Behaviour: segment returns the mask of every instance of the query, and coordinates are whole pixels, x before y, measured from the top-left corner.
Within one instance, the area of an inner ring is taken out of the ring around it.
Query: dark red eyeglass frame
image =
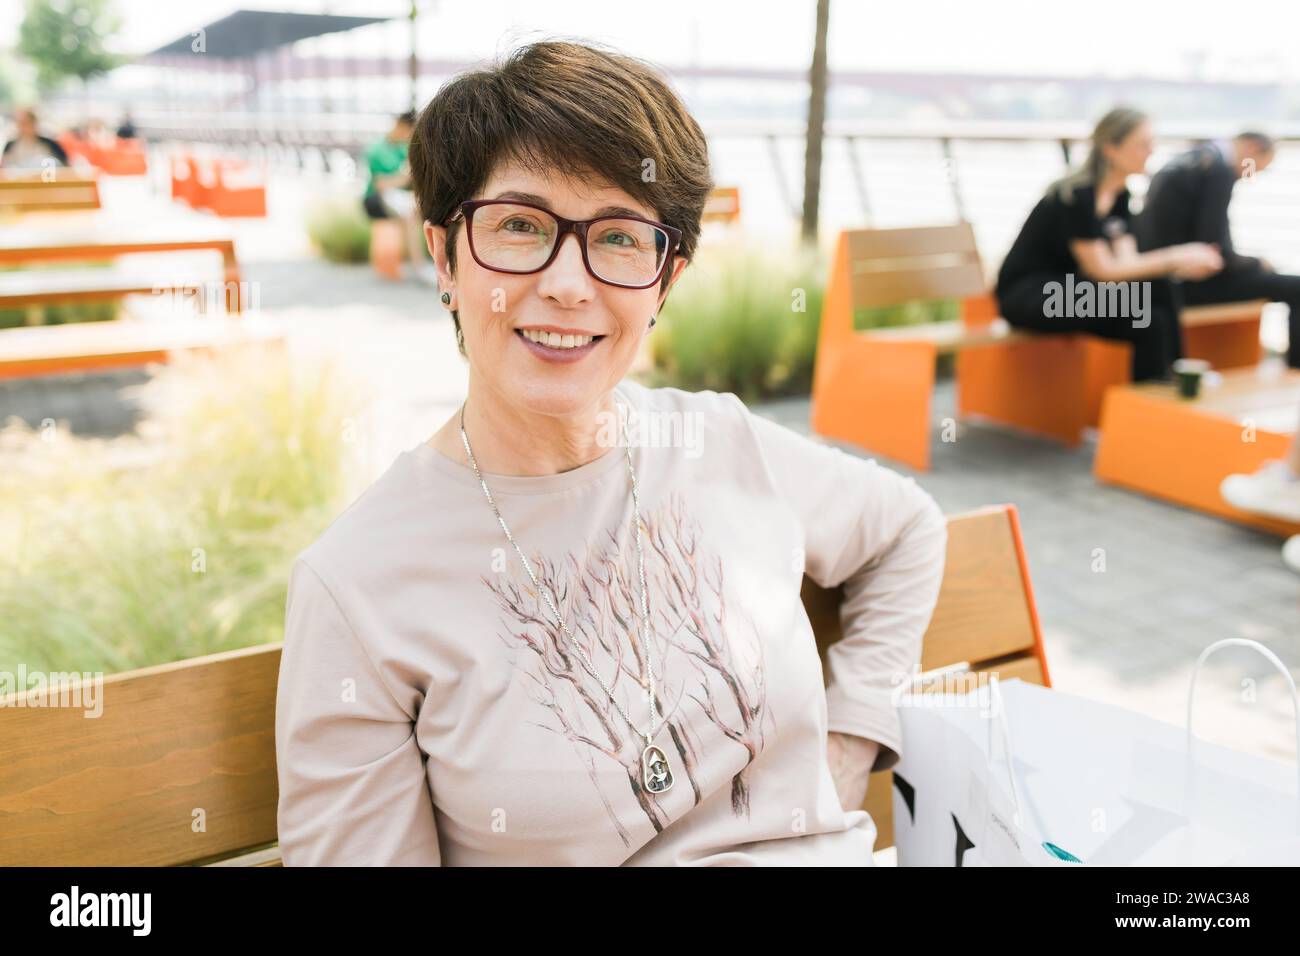
[[[484,268],[501,273],[525,275],[546,270],[558,254],[565,236],[571,231],[578,236],[584,265],[589,274],[598,281],[617,288],[636,289],[650,288],[660,281],[676,254],[682,238],[681,231],[667,224],[634,215],[608,215],[586,220],[573,220],[560,216],[544,206],[512,199],[481,199],[461,202],[456,213],[445,222],[448,226],[462,218],[466,221],[466,231],[471,253],[478,264]],[[478,256],[474,247],[472,223],[474,211],[487,205],[511,205],[535,209],[550,215],[558,224],[558,234],[547,260],[536,268],[527,270],[510,270],[487,265]],[[644,284],[630,285],[606,279],[595,272],[589,260],[587,244],[587,231],[592,224],[609,220],[631,220],[641,222],[663,230],[669,241],[664,260],[655,276]]]

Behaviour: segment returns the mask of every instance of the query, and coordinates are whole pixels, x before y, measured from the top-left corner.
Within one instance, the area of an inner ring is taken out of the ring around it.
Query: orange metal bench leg
[[[958,412],[963,417],[978,416],[1028,432],[1049,437],[1070,444],[1078,443],[1084,422],[1084,359],[1082,349],[1073,336],[1053,336],[967,347],[957,357]]]
[[[1262,358],[1262,345],[1260,339],[1260,318],[1255,319],[1194,326],[1184,328],[1184,351],[1187,357],[1205,359],[1212,367],[1220,369],[1255,366]]]
[[[1083,336],[1085,354],[1085,424],[1094,428],[1099,428],[1103,400],[1106,390],[1113,385],[1126,385],[1131,383],[1132,355],[1132,346],[1127,342],[1103,339],[1092,336]]]
[[[1249,442],[1243,425],[1229,418],[1192,413],[1173,402],[1124,388],[1111,388],[1105,395],[1100,439],[1094,465],[1095,478],[1283,536],[1300,533],[1299,525],[1232,509],[1219,495],[1219,484],[1228,474],[1254,471],[1266,458],[1284,458],[1292,436],[1258,429]]]
[[[851,443],[921,471],[930,468],[930,409],[935,377],[936,349],[932,342],[895,342],[861,337],[841,338],[832,348],[820,350],[813,397],[812,430],[820,435]]]

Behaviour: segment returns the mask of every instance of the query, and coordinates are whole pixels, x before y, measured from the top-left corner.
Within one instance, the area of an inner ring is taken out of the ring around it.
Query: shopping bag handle
[[[989,673],[990,708],[992,712],[990,719],[988,750],[990,763],[993,762],[992,736],[994,723],[1000,727],[1008,779],[1010,783],[1011,793],[1015,808],[1015,822],[1017,826],[1024,826],[1024,817],[1013,765],[1013,750],[1008,721],[1005,716],[1006,712],[997,673]]]
[[[1198,678],[1203,664],[1212,655],[1223,648],[1235,646],[1253,649],[1271,663],[1282,675],[1290,691],[1296,732],[1297,758],[1297,800],[1300,805],[1300,696],[1297,692],[1297,685],[1289,670],[1276,654],[1260,642],[1242,638],[1226,638],[1211,644],[1202,651],[1194,666],[1190,683],[1187,702],[1187,748],[1189,771],[1193,761],[1193,749],[1196,738],[1193,732],[1193,707]]]

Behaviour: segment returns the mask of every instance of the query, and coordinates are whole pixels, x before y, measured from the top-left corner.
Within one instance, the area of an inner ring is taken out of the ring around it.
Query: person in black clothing
[[[68,166],[68,157],[60,144],[53,139],[39,134],[37,117],[33,109],[21,108],[15,111],[14,118],[17,135],[5,145],[0,155],[0,165],[7,169],[43,169],[47,163],[63,166]]]
[[[1000,268],[995,292],[1003,317],[1016,328],[1050,332],[1080,332],[1132,342],[1132,380],[1168,378],[1172,362],[1182,356],[1179,297],[1169,277],[1205,278],[1223,266],[1220,256],[1210,244],[1193,242],[1140,254],[1131,232],[1126,177],[1143,172],[1153,147],[1148,117],[1135,110],[1121,107],[1108,112],[1094,128],[1090,152],[1083,167],[1052,184],[1031,212]]]
[[[1257,299],[1285,302],[1290,308],[1290,337],[1287,355],[1288,366],[1300,369],[1300,276],[1279,274],[1265,260],[1237,254],[1230,235],[1228,209],[1234,186],[1245,174],[1262,172],[1272,161],[1276,151],[1270,136],[1256,132],[1243,132],[1231,140],[1201,144],[1173,159],[1153,177],[1135,231],[1140,249],[1155,250],[1194,240],[1216,244],[1224,259],[1224,270],[1204,280],[1183,282],[1182,294],[1185,305],[1197,305]]]

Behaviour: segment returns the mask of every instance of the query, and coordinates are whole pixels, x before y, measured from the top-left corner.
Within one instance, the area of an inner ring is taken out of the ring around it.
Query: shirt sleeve
[[[415,715],[401,705],[382,679],[321,577],[300,555],[291,572],[276,707],[276,746],[279,787],[278,836],[284,865],[439,866],[441,862],[433,805],[427,782],[423,756],[414,733]]]
[[[1097,215],[1095,206],[1096,198],[1094,191],[1090,186],[1074,189],[1071,202],[1062,202],[1064,213],[1064,224],[1067,240],[1094,239],[1103,238],[1102,224]]]
[[[882,746],[872,770],[890,769],[901,757],[901,724],[891,696],[898,684],[918,671],[922,640],[936,602],[944,569],[947,535],[946,519],[934,499],[909,478],[829,445],[821,444],[747,411],[769,472],[782,496],[796,511],[804,532],[805,573],[822,587],[845,587],[841,613],[843,636],[827,651],[827,729],[876,741]]]

